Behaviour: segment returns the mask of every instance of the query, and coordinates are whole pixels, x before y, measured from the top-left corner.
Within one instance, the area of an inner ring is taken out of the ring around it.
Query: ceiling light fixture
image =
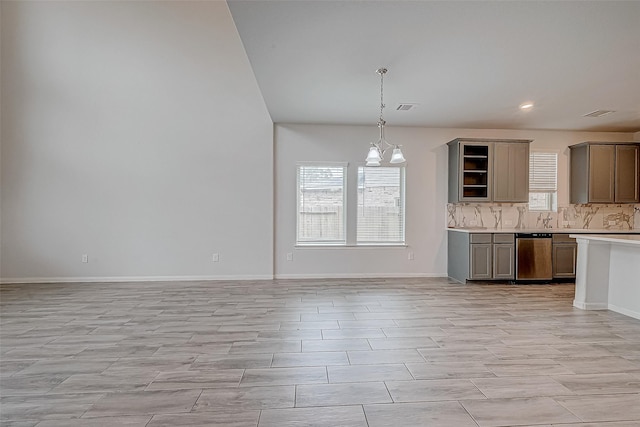
[[[393,145],[387,142],[384,137],[384,127],[386,123],[383,117],[383,110],[385,106],[383,100],[383,80],[387,70],[386,68],[381,68],[375,71],[380,75],[380,115],[378,123],[379,133],[379,139],[376,143],[371,143],[366,161],[366,166],[379,166],[386,152],[390,149],[392,149],[391,159],[390,159],[389,163],[394,164],[404,163],[406,161],[401,150],[399,145]]]
[[[534,104],[531,102],[527,102],[522,104],[518,107],[522,110],[529,110],[533,108]]]

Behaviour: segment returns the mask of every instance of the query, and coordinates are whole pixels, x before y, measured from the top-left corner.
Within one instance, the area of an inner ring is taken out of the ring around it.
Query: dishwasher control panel
[[[516,233],[516,238],[552,238],[552,234],[550,233]]]

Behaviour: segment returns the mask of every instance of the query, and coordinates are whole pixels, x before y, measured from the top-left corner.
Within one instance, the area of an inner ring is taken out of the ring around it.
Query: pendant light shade
[[[378,123],[379,133],[379,140],[376,142],[371,144],[366,160],[366,166],[380,166],[386,152],[392,148],[392,154],[389,163],[394,164],[404,163],[406,161],[399,145],[392,145],[385,140],[384,133],[384,127],[386,123],[383,117],[383,110],[385,106],[383,100],[383,78],[387,71],[387,68],[381,68],[375,71],[380,75],[380,115]]]
[[[391,164],[396,164],[403,163],[406,161],[401,150],[398,146],[395,146],[395,147],[392,152],[392,155],[390,161]]]
[[[366,166],[379,166],[382,159],[380,152],[377,147],[373,144],[372,144],[369,150],[368,155],[366,159]]]

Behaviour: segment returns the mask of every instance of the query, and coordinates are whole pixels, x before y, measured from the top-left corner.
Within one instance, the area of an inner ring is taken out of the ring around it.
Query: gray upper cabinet
[[[570,203],[637,203],[640,199],[639,184],[640,144],[611,143],[601,142],[588,142],[570,146],[571,161]]]
[[[529,180],[528,170],[529,160],[529,148],[530,140],[505,140],[471,139],[458,138],[448,143],[449,149],[449,202],[528,202]]]
[[[619,203],[636,203],[640,202],[640,193],[639,189],[640,181],[640,145],[616,145],[615,191],[615,201]]]
[[[507,143],[494,143],[493,182],[493,202],[518,202],[527,203],[529,200],[529,143],[522,143],[511,142]]]
[[[589,201],[594,202],[614,202],[614,187],[615,165],[615,146],[611,145],[592,145],[589,149],[589,162],[588,191]]]

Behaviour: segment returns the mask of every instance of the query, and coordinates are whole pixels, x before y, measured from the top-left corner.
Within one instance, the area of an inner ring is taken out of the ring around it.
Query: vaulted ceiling
[[[282,123],[375,124],[379,114],[380,82],[375,70],[381,67],[389,68],[384,82],[385,118],[389,125],[438,127],[574,130],[640,132],[640,1],[379,1],[337,1],[229,0],[228,4],[273,121]],[[395,110],[400,103],[417,104],[407,112]],[[531,111],[523,112],[517,106],[529,101],[535,104]],[[599,117],[583,117],[597,110],[615,111]]]

